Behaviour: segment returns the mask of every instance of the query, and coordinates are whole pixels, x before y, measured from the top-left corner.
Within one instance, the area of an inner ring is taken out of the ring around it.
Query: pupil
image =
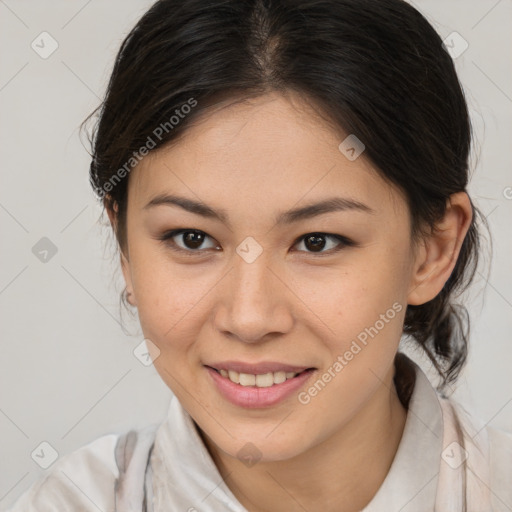
[[[187,232],[185,235],[185,244],[191,248],[199,248],[203,241],[203,236],[201,233],[191,232]]]
[[[325,244],[325,241],[323,236],[313,235],[311,235],[306,238],[306,246],[308,246],[308,242],[310,242],[314,251],[320,250],[324,248]]]

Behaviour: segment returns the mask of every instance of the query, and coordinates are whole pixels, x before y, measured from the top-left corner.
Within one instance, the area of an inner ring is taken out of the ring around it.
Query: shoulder
[[[499,497],[502,502],[506,504],[509,509],[512,509],[512,432],[508,432],[491,427],[487,427],[487,434],[489,442],[489,458],[491,478],[494,487],[499,493]]]
[[[101,510],[107,511],[114,510],[116,499],[115,492],[120,476],[122,477],[130,464],[135,465],[135,459],[149,449],[153,427],[139,430],[133,430],[119,434],[104,435],[61,458],[19,498],[8,512],[47,512],[59,510],[80,510],[85,512]]]
[[[114,510],[113,489],[119,473],[115,458],[115,449],[120,436],[115,434],[110,434],[99,438],[62,457],[19,498],[9,512],[47,512],[59,510]]]
[[[485,480],[490,491],[494,506],[493,510],[512,510],[512,432],[497,429],[473,415],[456,402],[449,400],[462,429],[468,465],[472,457],[476,464],[473,468],[473,473],[478,474],[481,470],[486,476]]]
[[[469,437],[477,444],[486,444],[488,447],[488,453],[490,458],[490,462],[497,461],[496,456],[503,455],[510,461],[510,468],[512,471],[512,432],[503,430],[490,426],[489,422],[485,422],[468,411],[459,403],[455,401],[447,399],[443,399],[440,401],[449,402],[453,408],[460,423]]]

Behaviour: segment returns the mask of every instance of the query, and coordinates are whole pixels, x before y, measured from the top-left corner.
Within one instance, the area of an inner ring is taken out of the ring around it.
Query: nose
[[[253,343],[265,341],[271,337],[289,332],[293,325],[293,317],[289,300],[291,293],[279,272],[270,267],[271,263],[264,251],[255,261],[249,263],[236,254],[234,258],[234,266],[223,281],[223,288],[215,317],[216,328],[225,335],[246,343]]]

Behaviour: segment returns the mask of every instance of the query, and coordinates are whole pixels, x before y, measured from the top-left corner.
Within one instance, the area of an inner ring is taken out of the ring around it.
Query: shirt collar
[[[199,434],[191,417],[174,395],[171,400],[167,418],[158,429],[151,457],[153,511],[174,510],[213,512],[223,511],[236,512],[247,512],[224,482]],[[414,388],[409,404],[404,431],[396,454],[385,480],[372,500],[361,512],[380,512],[387,510],[406,512],[432,512],[434,508],[443,440],[442,412],[437,395],[426,376],[416,364],[409,360],[414,367],[416,376]]]
[[[390,510],[404,512],[433,512],[436,496],[438,478],[443,442],[443,418],[438,396],[427,377],[417,365],[409,359],[408,363],[415,368],[415,380],[414,389],[409,403],[406,422],[400,443],[390,469],[383,483],[370,503],[361,512],[380,512],[384,510]]]
[[[155,442],[150,461],[153,477],[152,490],[153,512],[162,512],[166,510],[181,510],[189,512],[216,512],[220,511],[239,512],[247,512],[224,482],[206,447],[198,433],[191,417],[174,395],[171,400],[167,419],[159,428],[156,434]]]

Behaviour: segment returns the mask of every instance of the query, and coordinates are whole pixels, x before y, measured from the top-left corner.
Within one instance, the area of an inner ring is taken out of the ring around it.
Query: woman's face
[[[389,401],[392,385],[393,361],[401,335],[413,267],[408,209],[402,195],[379,177],[362,155],[354,160],[355,151],[341,151],[338,146],[347,137],[335,132],[295,95],[292,102],[277,94],[271,94],[220,110],[189,129],[184,138],[172,146],[149,155],[132,172],[129,184],[127,218],[127,259],[123,263],[123,271],[159,374],[207,436],[225,453],[234,457],[252,456],[268,460],[282,460],[301,454],[344,429],[378,398]],[[162,239],[173,230],[186,230],[166,240]],[[171,201],[170,196],[181,199],[182,207]],[[327,207],[312,207],[328,201]]]

